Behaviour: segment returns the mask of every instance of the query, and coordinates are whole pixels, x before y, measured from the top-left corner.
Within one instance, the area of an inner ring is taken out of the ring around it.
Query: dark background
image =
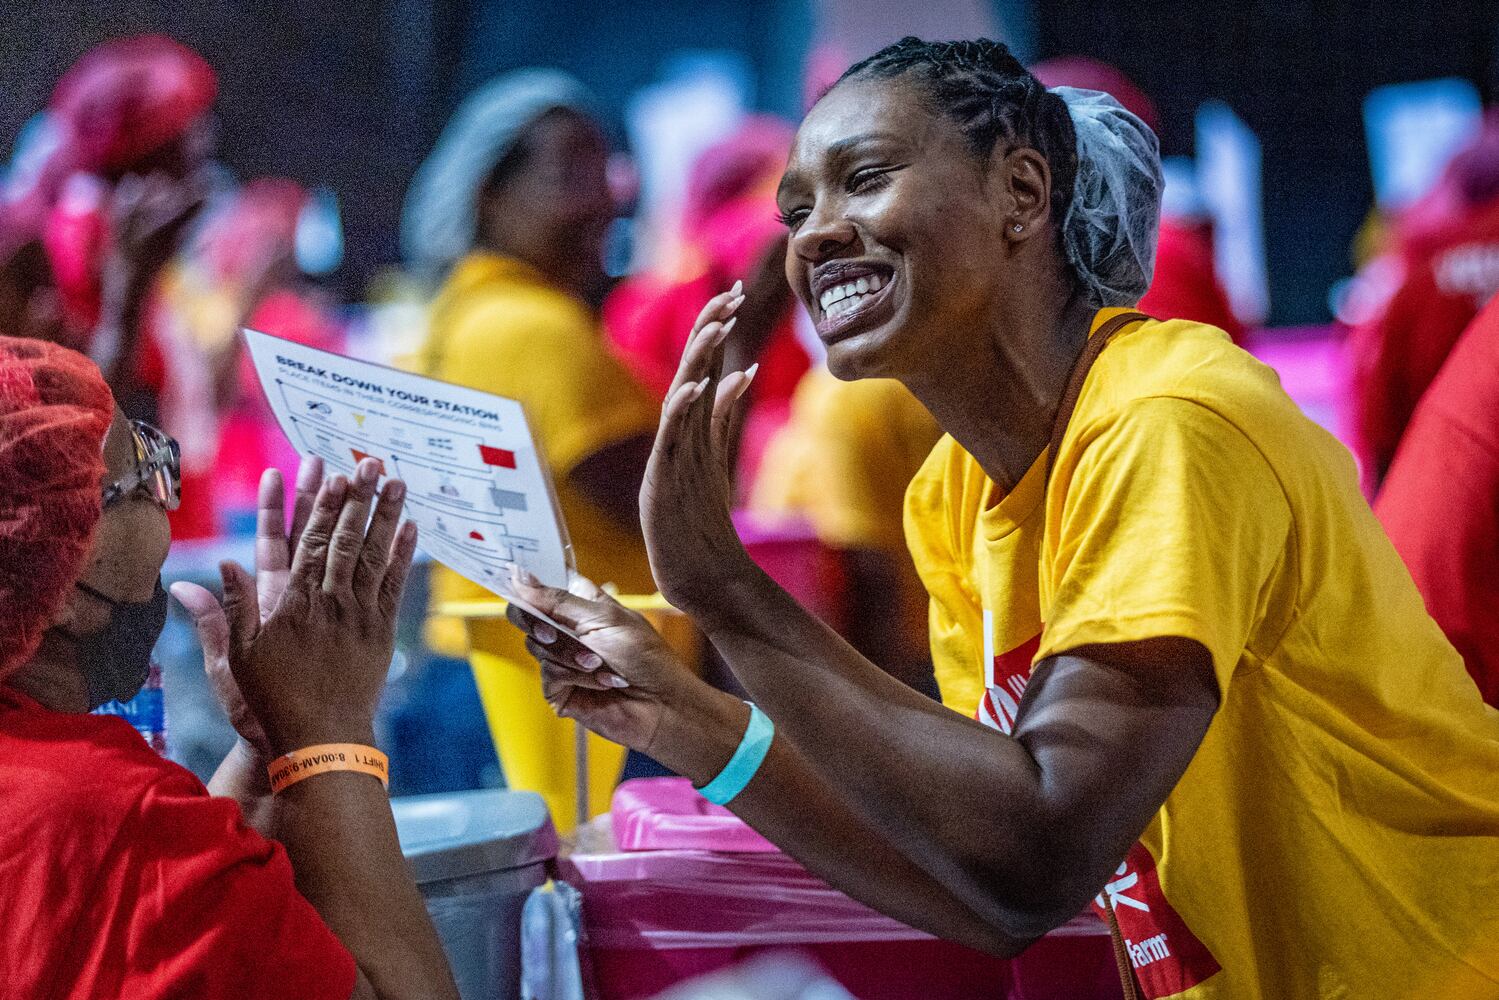
[[[8,150],[23,122],[44,104],[57,77],[89,46],[116,35],[158,30],[199,49],[220,71],[221,158],[241,177],[275,173],[336,190],[343,213],[347,256],[333,283],[344,296],[358,297],[370,275],[397,259],[396,222],[407,182],[449,113],[466,90],[505,68],[551,64],[573,71],[596,91],[616,122],[630,93],[655,79],[663,62],[680,49],[729,49],[744,55],[758,72],[757,104],[791,116],[799,111],[802,62],[816,32],[818,0],[658,0],[638,3],[520,0],[352,0],[344,3],[119,1],[111,5],[8,3],[0,47],[0,147]],[[1328,286],[1350,272],[1349,242],[1373,201],[1361,120],[1361,102],[1372,86],[1456,74],[1490,89],[1499,5],[1478,2],[1262,3],[1219,0],[1099,3],[1082,0],[1002,0],[1006,23],[1023,24],[1022,57],[1086,54],[1119,66],[1153,97],[1162,112],[1164,151],[1190,154],[1192,113],[1204,99],[1224,99],[1256,131],[1263,145],[1265,218],[1274,324],[1324,321]]]

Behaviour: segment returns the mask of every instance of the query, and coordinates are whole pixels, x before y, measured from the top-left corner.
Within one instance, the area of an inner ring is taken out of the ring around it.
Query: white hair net
[[[1063,252],[1093,302],[1102,307],[1134,305],[1151,285],[1157,244],[1163,180],[1158,141],[1151,129],[1106,93],[1069,87],[1058,87],[1051,90],[1067,104],[1077,137],[1077,170],[1072,201],[1062,225]]]
[[[512,72],[494,79],[471,94],[456,111],[412,181],[403,208],[401,235],[403,255],[409,264],[427,277],[435,277],[470,250],[475,240],[479,190],[498,162],[512,149],[525,128],[551,110],[568,109],[588,113],[591,109],[591,97],[580,82],[559,70],[531,69]]]

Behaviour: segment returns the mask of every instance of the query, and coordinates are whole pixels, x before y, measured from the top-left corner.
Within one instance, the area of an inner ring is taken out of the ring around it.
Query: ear
[[[1001,186],[999,204],[1006,208],[1002,222],[1005,238],[1013,243],[1024,242],[1043,229],[1050,218],[1050,199],[1052,178],[1048,162],[1037,150],[1026,147],[1013,148],[1002,153],[997,146],[991,166],[992,175]]]

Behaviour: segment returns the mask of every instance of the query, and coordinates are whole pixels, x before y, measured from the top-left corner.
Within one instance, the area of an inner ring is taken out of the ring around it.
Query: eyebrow
[[[845,157],[860,146],[882,141],[901,141],[901,137],[895,133],[883,131],[874,131],[854,135],[834,142],[828,147],[827,154],[829,158],[837,159]],[[784,173],[776,193],[777,199],[790,188],[803,180],[800,173],[789,170]]]

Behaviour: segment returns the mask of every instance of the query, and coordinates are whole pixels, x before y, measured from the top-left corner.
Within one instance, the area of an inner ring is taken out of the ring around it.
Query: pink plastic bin
[[[687,845],[664,849],[575,854],[558,862],[562,877],[582,891],[586,949],[600,1000],[641,1000],[684,980],[737,963],[757,953],[795,948],[809,954],[860,1000],[989,1000],[1117,1000],[1121,995],[1107,928],[1091,915],[1082,916],[1043,939],[1016,960],[1006,961],[931,937],[849,899],[770,846],[725,810],[690,803],[681,779],[644,779],[624,784],[617,793],[612,818],[623,842]],[[702,849],[704,844],[748,844],[749,852]]]
[[[774,580],[805,608],[834,628],[842,628],[846,615],[845,599],[846,583],[840,555],[820,542],[810,527],[803,522],[764,518],[751,511],[741,510],[733,514],[735,527],[752,559]]]

